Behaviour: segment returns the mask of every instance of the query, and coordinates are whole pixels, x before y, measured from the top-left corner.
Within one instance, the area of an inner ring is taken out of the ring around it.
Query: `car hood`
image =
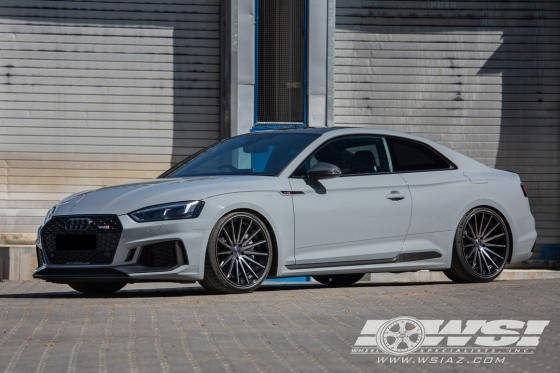
[[[222,194],[255,191],[279,191],[290,187],[287,179],[275,177],[253,176],[208,176],[206,177],[198,177],[158,179],[119,185],[74,194],[61,201],[56,210],[54,216],[67,215],[106,214],[115,214],[119,215],[126,214],[144,207],[172,202],[194,200],[200,200]]]

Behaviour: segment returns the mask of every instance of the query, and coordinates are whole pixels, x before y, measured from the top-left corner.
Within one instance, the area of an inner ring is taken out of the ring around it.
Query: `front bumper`
[[[191,230],[191,220],[181,220],[165,221],[154,223],[136,223],[126,215],[118,216],[123,228],[114,256],[110,264],[103,264],[77,263],[55,264],[50,261],[44,246],[41,241],[41,227],[38,232],[37,247],[39,266],[33,273],[34,278],[58,283],[107,281],[128,282],[169,282],[188,283],[202,279],[203,275],[202,269],[207,239],[205,230]],[[172,265],[160,266],[162,261],[158,259],[158,244],[177,243],[177,261]],[[147,252],[148,248],[152,251]]]
[[[61,267],[43,266],[38,268],[33,274],[34,278],[56,283],[91,282],[124,282],[128,283],[147,282],[165,282],[194,283],[196,280],[180,274],[184,270],[186,270],[188,266],[179,267],[174,271],[146,273],[139,273],[147,267],[130,265],[132,266],[110,267],[82,267],[78,268],[74,267],[63,268]]]

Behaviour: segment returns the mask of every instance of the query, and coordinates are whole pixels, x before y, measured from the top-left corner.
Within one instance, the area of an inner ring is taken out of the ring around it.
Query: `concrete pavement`
[[[266,284],[256,293],[240,295],[208,295],[199,285],[147,284],[129,285],[114,295],[106,297],[85,297],[66,286],[39,282],[0,282],[0,372],[290,372],[369,372],[374,371],[405,372],[471,372],[475,370],[497,372],[554,372],[559,365],[560,325],[558,321],[560,279],[546,280],[504,281],[485,284],[422,283],[388,284],[360,283],[349,288],[330,289],[316,284]],[[437,363],[409,364],[380,362],[377,355],[357,355],[350,352],[368,319],[389,319],[403,315],[424,319],[513,319],[518,320],[541,319],[552,320],[542,335],[540,344],[531,355],[508,355],[504,362],[474,365]]]

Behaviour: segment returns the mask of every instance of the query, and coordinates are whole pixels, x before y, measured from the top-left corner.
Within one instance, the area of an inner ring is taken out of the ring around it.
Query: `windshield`
[[[236,175],[276,176],[305,148],[320,135],[315,134],[288,132],[275,132],[273,133],[262,133],[239,136],[232,138],[206,150],[200,154],[191,158],[175,170],[164,176],[168,178],[195,176]]]

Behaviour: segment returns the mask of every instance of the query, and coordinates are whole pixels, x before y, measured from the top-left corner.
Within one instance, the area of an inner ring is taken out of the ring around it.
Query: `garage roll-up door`
[[[0,233],[34,233],[48,208],[61,198],[76,191],[136,180],[156,177],[171,164],[219,140],[220,101],[220,1],[216,0],[124,1],[28,1],[6,0],[0,4]]]
[[[540,244],[560,244],[560,163],[560,25],[560,1],[382,1],[338,0],[336,4],[335,125],[371,126],[415,133],[430,138],[493,167],[517,171],[529,189],[532,210],[536,220]]]

